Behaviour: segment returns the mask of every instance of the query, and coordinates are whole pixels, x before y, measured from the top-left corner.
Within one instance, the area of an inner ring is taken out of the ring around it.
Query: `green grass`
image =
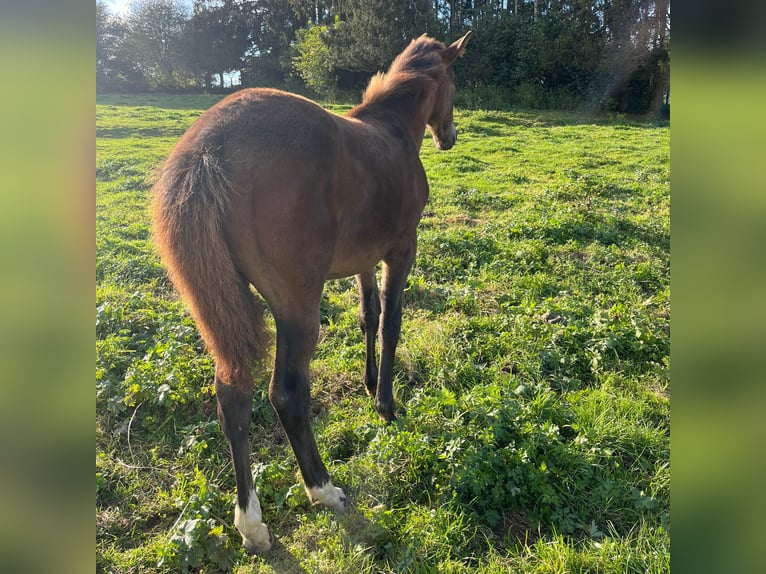
[[[669,127],[609,118],[596,121],[568,113],[457,111],[458,143],[451,152],[438,152],[427,139],[421,153],[431,185],[431,196],[420,228],[418,257],[409,280],[395,374],[395,396],[404,414],[394,425],[383,426],[363,390],[364,345],[357,324],[357,296],[353,278],[328,282],[322,304],[320,340],[313,363],[313,427],[334,481],[352,496],[357,508],[344,518],[310,506],[299,482],[296,463],[267,399],[267,372],[255,391],[252,463],[265,518],[278,540],[268,556],[246,557],[233,524],[234,483],[225,441],[218,427],[212,386],[213,365],[153,251],[147,215],[147,196],[152,173],[193,119],[217,99],[204,96],[103,96],[97,100],[97,403],[96,506],[98,570],[103,572],[232,571],[243,573],[298,572],[665,572],[669,570]]]

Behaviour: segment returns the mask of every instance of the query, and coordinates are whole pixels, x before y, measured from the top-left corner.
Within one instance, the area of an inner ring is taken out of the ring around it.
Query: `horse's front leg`
[[[378,370],[375,345],[379,327],[381,307],[375,272],[374,268],[356,276],[359,292],[360,301],[359,324],[365,339],[366,351],[366,358],[364,378],[364,383],[368,393],[372,397],[376,397]]]
[[[381,354],[380,365],[375,403],[376,410],[383,419],[389,422],[395,420],[392,382],[395,351],[399,339],[401,328],[403,292],[409,272],[415,257],[415,239],[403,249],[397,250],[384,259],[382,277],[382,318],[380,332]]]

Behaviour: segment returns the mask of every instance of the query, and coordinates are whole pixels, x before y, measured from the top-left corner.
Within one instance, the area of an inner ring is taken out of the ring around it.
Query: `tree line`
[[[105,3],[97,2],[96,80],[100,92],[175,91],[212,91],[248,86],[272,86],[335,99],[362,89],[373,73],[385,68],[410,40],[425,32],[448,43],[472,29],[471,48],[455,67],[460,87],[484,103],[501,102],[528,107],[589,108],[655,116],[667,111],[670,77],[670,0],[387,0],[194,0],[191,7],[178,0],[135,0],[126,16],[113,15]]]

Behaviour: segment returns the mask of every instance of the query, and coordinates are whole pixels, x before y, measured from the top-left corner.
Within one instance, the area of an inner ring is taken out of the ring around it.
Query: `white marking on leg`
[[[323,504],[336,513],[341,514],[345,513],[348,508],[348,500],[342,489],[334,486],[330,480],[320,487],[306,488],[307,493],[309,498],[313,504]]]
[[[262,521],[262,515],[260,502],[254,489],[250,491],[248,506],[247,509],[241,509],[237,503],[235,506],[235,513],[234,524],[242,536],[243,544],[248,552],[264,552],[269,550],[271,546],[270,536],[267,527]]]

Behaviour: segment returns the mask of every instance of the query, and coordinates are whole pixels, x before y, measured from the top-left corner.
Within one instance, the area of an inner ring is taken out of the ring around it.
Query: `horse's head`
[[[427,121],[427,125],[437,148],[441,150],[449,150],[457,140],[457,134],[453,119],[453,102],[455,90],[455,76],[452,65],[455,60],[462,55],[471,33],[470,31],[461,38],[442,50],[441,55],[444,65],[444,71],[437,86],[433,108]]]

